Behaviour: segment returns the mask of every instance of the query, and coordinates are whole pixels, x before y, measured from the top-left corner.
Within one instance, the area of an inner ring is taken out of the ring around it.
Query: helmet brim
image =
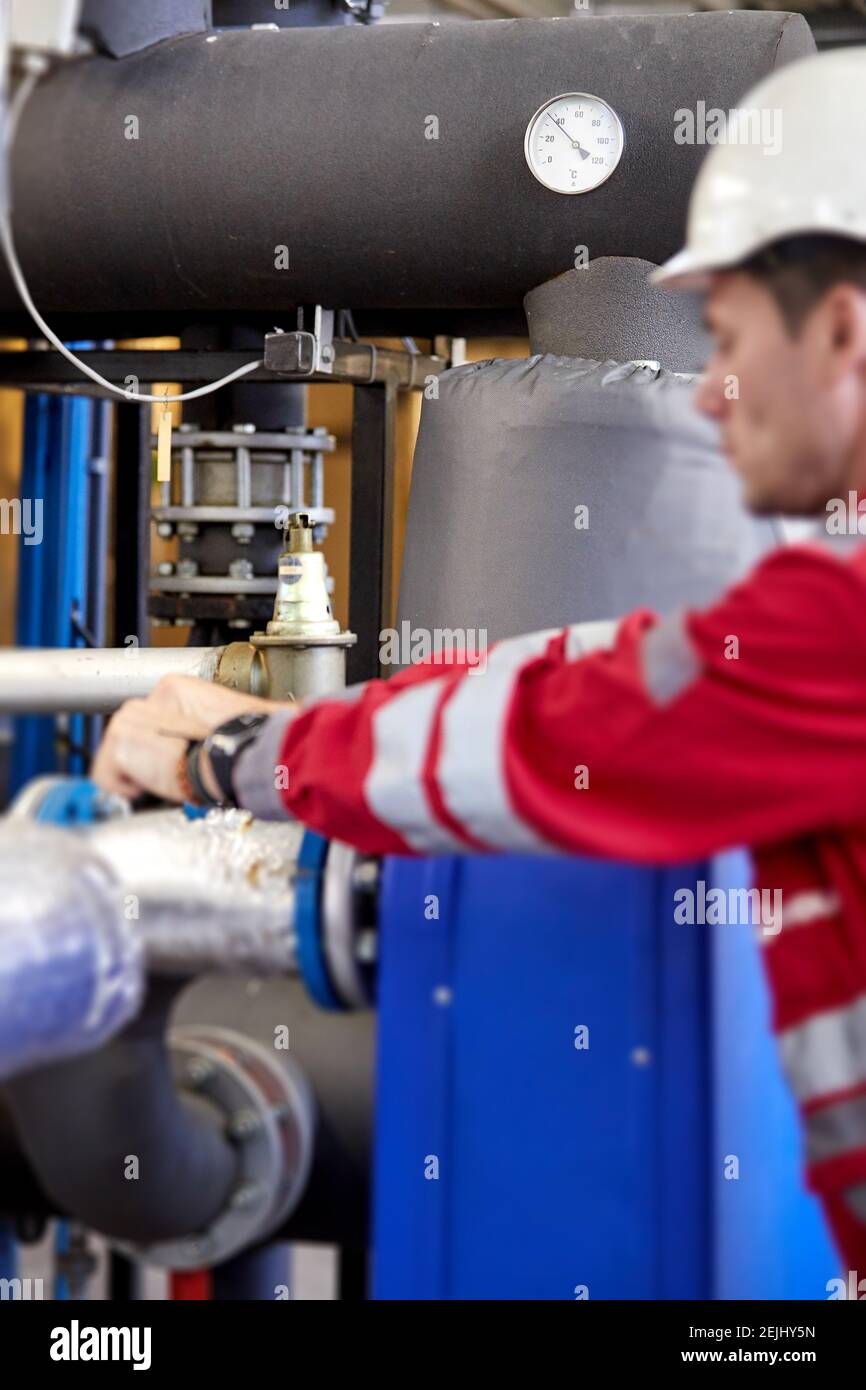
[[[736,263],[735,256],[726,262],[716,259],[701,258],[685,247],[649,275],[649,282],[667,289],[687,291],[704,290],[708,287],[710,278],[714,272],[732,268]]]

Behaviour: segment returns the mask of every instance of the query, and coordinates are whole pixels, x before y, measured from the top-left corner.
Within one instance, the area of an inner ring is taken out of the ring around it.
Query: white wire
[[[205,396],[254,371],[264,364],[261,359],[248,363],[216,381],[188,392],[177,394],[146,394],[119,387],[102,376],[73,353],[54,332],[43,318],[33,301],[15,249],[10,218],[7,213],[0,220],[0,242],[16,288],[23,303],[46,339],[69,361],[85,375],[103,388],[129,402],[155,403],[180,402]],[[10,149],[20,115],[39,78],[39,72],[31,71],[21,80],[7,114],[7,151]]]
[[[45,61],[35,55],[28,55],[29,59],[28,70],[20,81],[15,91],[14,96],[9,105],[6,117],[5,137],[7,152],[11,150],[21,113],[46,66]]]

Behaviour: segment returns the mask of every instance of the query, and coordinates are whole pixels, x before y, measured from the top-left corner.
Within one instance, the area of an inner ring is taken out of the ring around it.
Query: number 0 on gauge
[[[624,148],[624,130],[619,117],[610,105],[599,97],[584,93],[565,93],[552,98],[539,108],[528,124],[524,144],[525,156],[530,169],[537,180],[547,188],[562,194],[584,194],[607,180],[617,167]]]

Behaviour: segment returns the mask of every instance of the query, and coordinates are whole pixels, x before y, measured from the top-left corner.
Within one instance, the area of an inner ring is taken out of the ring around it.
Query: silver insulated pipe
[[[129,646],[122,648],[80,649],[37,649],[17,648],[0,650],[0,713],[32,712],[46,714],[68,712],[108,714],[128,699],[146,697],[162,677],[174,673],[215,680],[223,649],[207,647],[143,648]]]
[[[294,877],[304,828],[298,824],[258,821],[243,811],[211,811],[202,819],[189,820],[179,808],[140,813],[99,824],[85,834],[88,847],[113,874],[121,887],[123,916],[135,919],[147,969],[153,974],[192,975],[211,970],[253,970],[261,974],[293,972],[295,968]]]

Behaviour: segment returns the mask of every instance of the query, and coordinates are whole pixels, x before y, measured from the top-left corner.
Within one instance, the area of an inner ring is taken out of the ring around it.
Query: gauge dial
[[[585,93],[566,93],[553,98],[540,107],[528,124],[524,142],[525,158],[535,178],[547,188],[562,194],[576,194],[588,192],[603,183],[616,169],[624,149],[624,133],[621,121],[610,105],[601,98]]]

